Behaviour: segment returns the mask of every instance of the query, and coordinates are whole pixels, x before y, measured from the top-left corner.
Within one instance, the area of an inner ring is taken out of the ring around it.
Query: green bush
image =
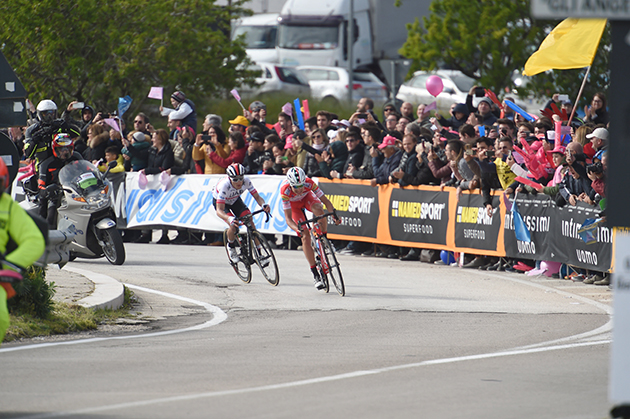
[[[30,267],[25,271],[23,281],[13,284],[13,287],[16,292],[16,296],[7,301],[9,310],[12,314],[28,314],[43,319],[48,318],[53,310],[53,297],[55,293],[55,282],[48,284],[45,279],[45,269],[38,267]]]

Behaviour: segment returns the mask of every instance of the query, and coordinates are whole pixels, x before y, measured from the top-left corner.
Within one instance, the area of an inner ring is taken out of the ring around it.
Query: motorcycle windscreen
[[[70,163],[62,168],[59,175],[59,180],[62,185],[70,185],[79,193],[85,196],[91,195],[93,193],[99,193],[105,187],[97,168],[90,162],[83,160],[78,160]]]

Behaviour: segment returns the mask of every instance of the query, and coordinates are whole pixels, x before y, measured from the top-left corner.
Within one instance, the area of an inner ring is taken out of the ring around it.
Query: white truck
[[[232,22],[232,40],[239,36],[245,34],[246,51],[250,59],[254,62],[268,62],[273,63],[278,62],[278,58],[276,48],[277,41],[278,13],[263,13],[247,17],[243,17]]]
[[[278,60],[283,65],[319,65],[323,66],[348,67],[348,24],[350,8],[350,0],[287,0],[282,9],[278,21]],[[399,50],[407,38],[406,24],[429,14],[429,7],[431,0],[403,0],[400,7],[394,6],[395,0],[354,0],[353,67],[357,69],[365,68],[375,72],[380,72],[379,61],[384,60],[400,59]]]

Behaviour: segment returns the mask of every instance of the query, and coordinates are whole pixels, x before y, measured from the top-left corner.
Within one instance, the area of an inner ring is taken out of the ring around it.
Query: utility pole
[[[353,69],[353,55],[354,33],[354,0],[349,0],[349,10],[347,31],[348,47],[348,74],[349,78],[348,87],[348,103],[352,105],[353,97],[353,88],[354,84]]]

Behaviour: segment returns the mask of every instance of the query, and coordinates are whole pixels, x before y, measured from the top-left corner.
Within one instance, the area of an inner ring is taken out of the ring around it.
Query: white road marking
[[[151,405],[187,401],[200,399],[276,390],[355,378],[370,375],[380,374],[395,371],[435,365],[502,357],[520,355],[591,346],[609,344],[611,340],[600,340],[602,341],[576,343],[549,347],[520,350],[512,350],[450,358],[432,360],[368,370],[360,370],[342,374],[261,386],[230,390],[207,392],[146,400],[142,401],[122,403],[68,411],[47,413],[20,417],[24,419],[42,419],[67,416],[98,413],[112,410],[136,408]]]
[[[125,284],[128,288],[155,294],[201,306],[213,315],[212,319],[204,323],[186,328],[135,335],[119,336],[83,339],[68,341],[43,343],[5,348],[0,348],[0,353],[42,348],[65,345],[72,345],[99,342],[114,340],[122,340],[162,336],[203,329],[214,326],[219,324],[227,319],[227,314],[218,307],[204,302],[166,292],[161,291],[130,284]]]

